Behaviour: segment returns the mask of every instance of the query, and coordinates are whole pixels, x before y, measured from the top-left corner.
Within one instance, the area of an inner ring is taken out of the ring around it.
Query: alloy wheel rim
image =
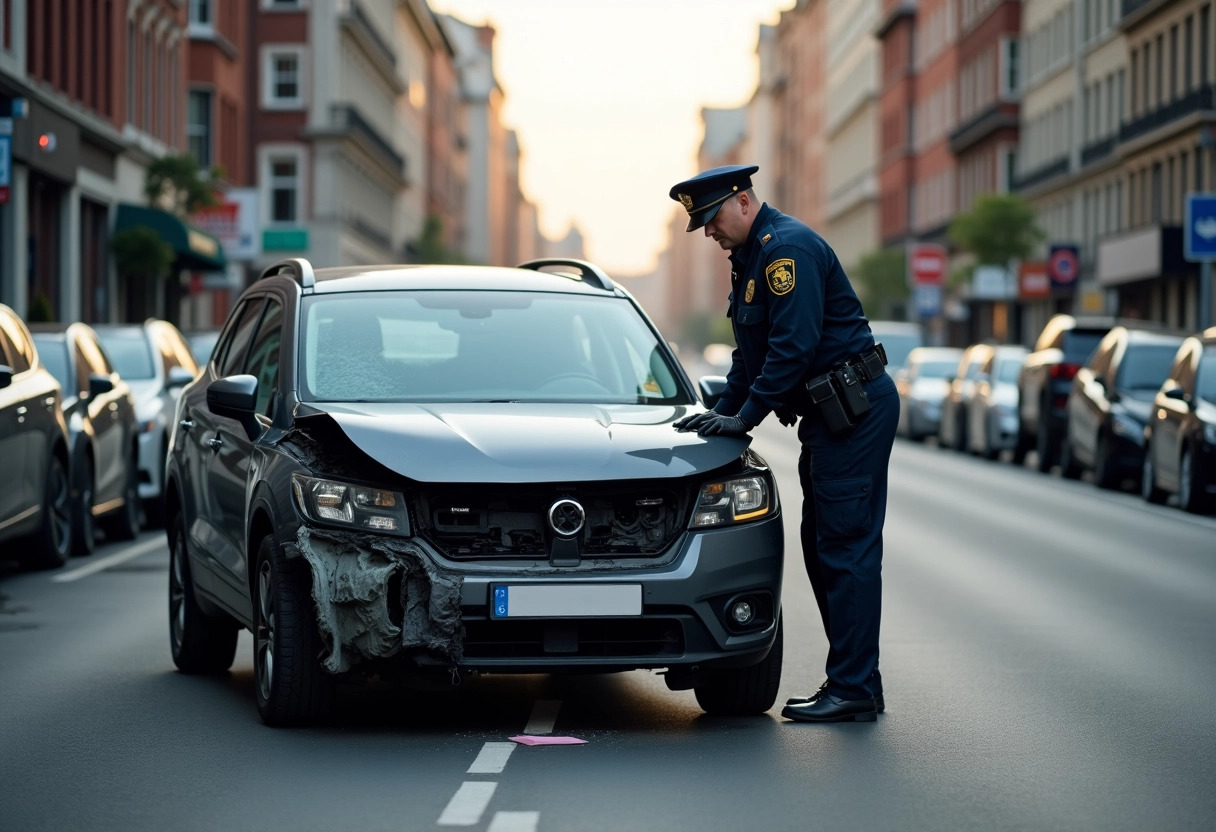
[[[1191,500],[1192,483],[1191,470],[1192,465],[1190,452],[1183,454],[1180,465],[1179,499],[1183,507],[1186,508],[1190,506]]]
[[[86,538],[86,542],[91,541],[94,533],[94,519],[92,514],[93,492],[91,484],[86,483],[82,488],[81,499],[81,529]],[[92,475],[92,471],[85,471],[88,476],[88,482],[91,482]]]
[[[180,648],[184,631],[185,621],[185,601],[184,560],[185,554],[183,542],[179,539],[175,542],[170,573],[170,610],[171,630],[174,646]]]
[[[1145,461],[1142,470],[1142,474],[1141,493],[1143,498],[1147,500],[1152,496],[1155,487],[1154,478],[1154,473],[1152,469],[1152,463],[1151,454],[1146,452]]]
[[[56,466],[52,475],[52,483],[55,495],[51,507],[52,516],[51,520],[55,546],[60,553],[65,552],[70,542],[72,519],[71,514],[70,495],[66,477],[61,467]]]
[[[275,615],[271,579],[271,566],[269,561],[264,561],[259,572],[258,585],[258,597],[259,613],[256,640],[256,647],[259,658],[258,667],[258,682],[263,701],[268,701],[270,697],[273,672],[275,640]]]

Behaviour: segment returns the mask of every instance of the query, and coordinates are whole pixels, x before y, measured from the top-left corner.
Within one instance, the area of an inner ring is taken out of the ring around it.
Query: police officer
[[[704,435],[744,436],[774,410],[784,425],[798,424],[800,481],[803,493],[802,542],[806,567],[829,642],[825,682],[815,694],[790,699],[781,715],[802,722],[873,721],[885,705],[878,666],[882,544],[887,495],[887,470],[900,409],[895,384],[883,370],[886,355],[876,345],[859,301],[833,250],[816,231],[756,199],[750,178],[758,166],[715,167],[673,187],[669,194],[689,212],[688,232],[701,228],[730,255],[732,289],[728,310],[737,343],[724,394],[710,411],[681,419],[674,427]]]

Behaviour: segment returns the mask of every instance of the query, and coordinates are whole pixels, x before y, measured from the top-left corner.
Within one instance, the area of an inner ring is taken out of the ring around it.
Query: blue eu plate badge
[[[494,617],[508,617],[508,587],[504,586],[494,586]]]

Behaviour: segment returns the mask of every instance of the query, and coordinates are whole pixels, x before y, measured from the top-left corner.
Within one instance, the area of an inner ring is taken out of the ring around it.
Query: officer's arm
[[[823,324],[825,281],[822,268],[813,256],[801,248],[784,245],[765,252],[765,288],[769,294],[769,339],[767,356],[761,373],[752,384],[748,397],[738,414],[748,425],[757,425],[772,411],[794,399],[810,367],[821,338]]]

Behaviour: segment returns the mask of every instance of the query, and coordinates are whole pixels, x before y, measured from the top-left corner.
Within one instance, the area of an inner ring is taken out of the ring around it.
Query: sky
[[[678,205],[667,196],[672,185],[696,173],[696,154],[701,138],[701,107],[742,107],[750,99],[758,77],[756,48],[760,23],[776,24],[781,11],[792,7],[795,0],[430,0],[431,8],[471,23],[495,27],[495,74],[505,94],[503,121],[518,133],[522,151],[521,186],[525,196],[538,206],[541,230],[548,238],[562,238],[572,222],[583,232],[588,258],[615,274],[627,276],[650,272],[666,242],[667,227]]]

